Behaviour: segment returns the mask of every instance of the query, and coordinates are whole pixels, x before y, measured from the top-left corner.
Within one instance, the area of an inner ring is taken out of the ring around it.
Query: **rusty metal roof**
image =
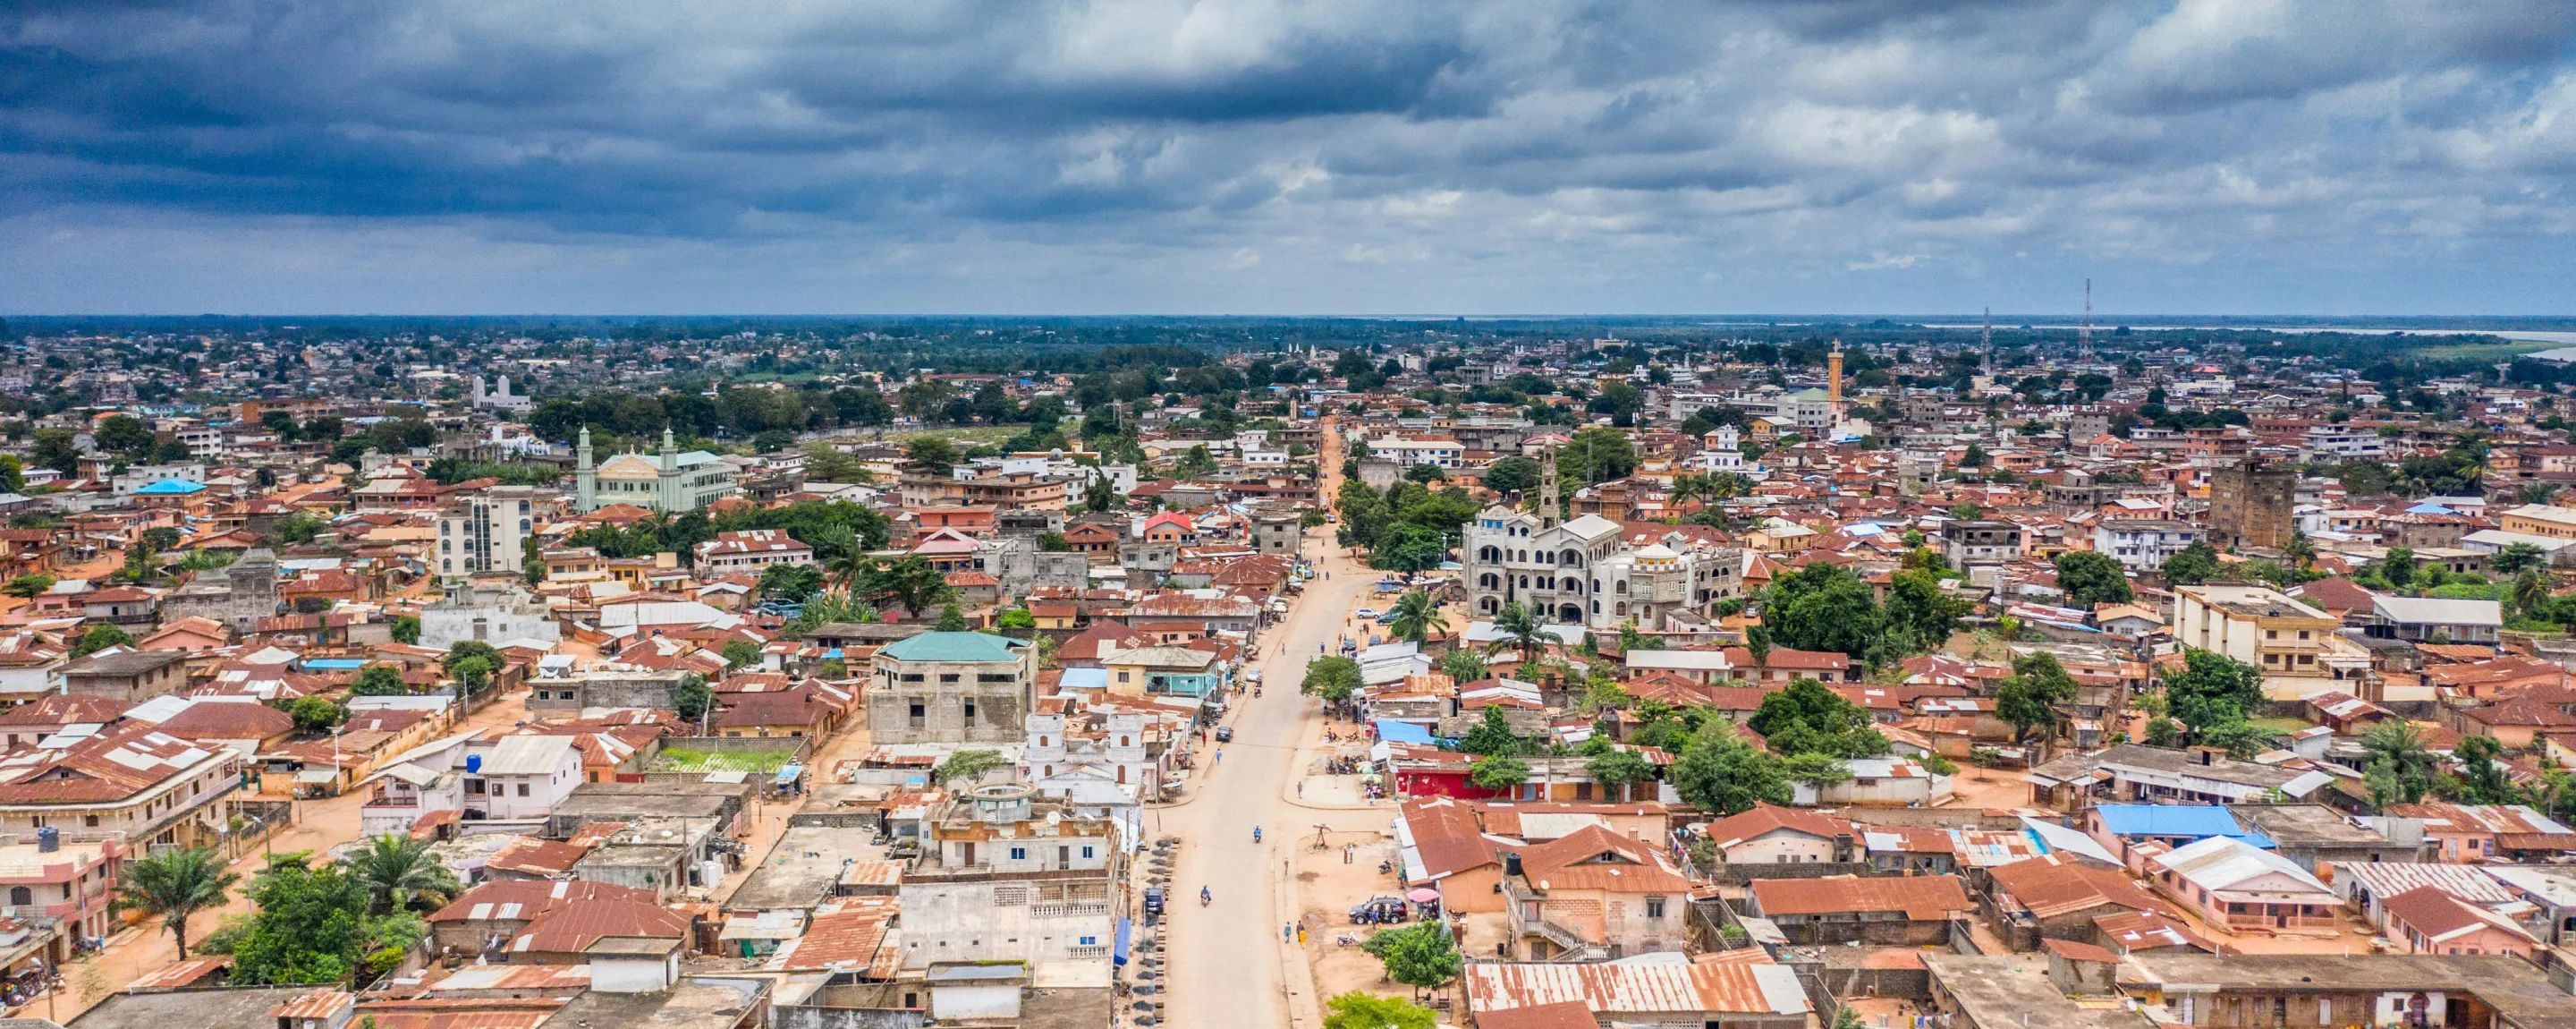
[[[1704,1012],[1791,1014],[1810,1012],[1811,1006],[1793,971],[1781,965],[1676,964],[1574,964],[1497,962],[1468,964],[1466,974],[1471,1010],[1479,1013],[1569,1002],[1581,1003],[1597,1014]]]

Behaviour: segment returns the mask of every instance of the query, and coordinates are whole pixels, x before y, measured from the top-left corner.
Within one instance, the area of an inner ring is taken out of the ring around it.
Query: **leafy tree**
[[[1520,494],[1537,487],[1542,471],[1535,459],[1519,456],[1501,458],[1486,469],[1483,479],[1486,488],[1503,494]]]
[[[2088,610],[2100,604],[2128,603],[2134,599],[2134,592],[2125,570],[2113,556],[2094,551],[2069,551],[2056,556],[2053,561],[2059,585],[2066,593],[2071,605]]]
[[[281,543],[297,544],[310,542],[331,526],[328,521],[312,514],[298,511],[275,523],[275,534]]]
[[[934,768],[933,774],[934,782],[944,785],[956,781],[975,781],[991,771],[1009,766],[1011,761],[998,751],[989,749],[969,749],[956,751]]]
[[[1442,655],[1438,666],[1442,673],[1448,675],[1458,684],[1479,681],[1487,677],[1488,673],[1486,665],[1481,656],[1472,650],[1454,649]]]
[[[766,566],[762,571],[758,587],[765,597],[788,603],[801,603],[821,589],[824,583],[824,571],[819,565],[807,563],[780,563]]]
[[[395,642],[407,645],[418,645],[422,632],[421,620],[415,615],[396,615],[390,623],[389,632],[391,637]]]
[[[1544,651],[1548,638],[1541,630],[1541,624],[1537,615],[1518,601],[1506,602],[1492,624],[1499,637],[1488,648],[1488,655],[1507,649],[1517,649],[1524,664],[1535,664],[1538,655]]]
[[[2383,811],[2392,804],[2420,803],[2433,784],[2440,759],[2424,746],[2419,732],[2412,722],[2401,719],[2390,719],[2373,726],[2363,737],[2365,780],[2374,809]]]
[[[40,574],[32,574],[14,577],[4,586],[0,586],[0,594],[16,597],[31,599],[48,591],[58,581],[52,576]]]
[[[1733,723],[1714,717],[1705,720],[1667,773],[1670,783],[1683,800],[1720,817],[1750,810],[1757,802],[1788,806],[1793,800],[1793,792],[1778,757],[1759,751],[1735,733]]]
[[[1436,1017],[1432,1011],[1399,998],[1382,997],[1362,991],[1354,990],[1330,998],[1326,1003],[1327,1016],[1323,1021],[1324,1029],[1434,1029]]]
[[[2395,588],[2402,590],[2413,585],[2417,576],[2417,560],[2411,548],[2399,546],[2388,548],[2379,566],[2381,576]]]
[[[191,848],[139,854],[122,863],[113,910],[138,911],[149,917],[158,917],[173,936],[176,954],[182,961],[188,957],[188,918],[200,911],[220,908],[239,878],[211,848]]]
[[[2074,700],[2077,684],[2053,654],[2037,652],[2016,661],[2013,675],[2002,684],[1996,695],[1998,717],[2015,727],[2017,739],[2028,737],[2034,729],[2045,727],[2054,729],[2056,718],[2052,705]]]
[[[925,435],[914,437],[906,446],[906,471],[936,477],[947,476],[959,460],[957,449],[950,441],[941,437]]]
[[[1035,629],[1036,622],[1032,612],[1023,606],[1002,610],[997,617],[996,626],[1001,629]]]
[[[1654,766],[1639,754],[1625,750],[1613,750],[1591,758],[1585,765],[1586,772],[1596,782],[1615,791],[1622,800],[1627,799],[1630,784],[1648,781],[1654,777]]]
[[[2547,604],[2551,597],[2549,586],[2538,568],[2526,568],[2522,570],[2512,583],[2510,595],[2512,606],[2528,617],[2536,616]]]
[[[312,867],[310,852],[278,853],[252,881],[249,892],[257,910],[230,945],[235,962],[230,980],[237,985],[294,985],[335,983],[352,978],[358,971],[369,939],[368,914],[372,906],[367,886],[338,866]]]
[[[906,555],[895,560],[873,567],[859,575],[852,592],[859,597],[889,600],[916,618],[951,599],[956,593],[942,572],[917,555]]]
[[[722,650],[722,655],[730,669],[748,668],[759,663],[761,659],[761,646],[750,640],[737,638],[727,642]]]
[[[1499,705],[1487,706],[1480,721],[1457,745],[1459,752],[1483,755],[1509,755],[1519,753],[1523,748],[1521,739],[1511,728]]]
[[[2279,742],[2279,733],[2256,725],[2232,709],[2223,709],[2221,718],[2207,726],[2194,726],[2194,737],[2200,745],[2222,748],[2232,757],[2240,760],[2253,758],[2274,747]]]
[[[147,457],[157,441],[153,433],[139,419],[126,415],[114,415],[101,422],[94,434],[97,445],[105,450],[135,458]]]
[[[310,733],[326,732],[345,721],[348,715],[347,709],[327,698],[316,696],[307,696],[295,700],[287,710],[299,731]]]
[[[1300,687],[1301,694],[1319,697],[1329,703],[1340,703],[1346,701],[1362,687],[1361,669],[1357,662],[1350,658],[1335,656],[1318,657],[1308,663]]]
[[[1767,695],[1747,725],[1764,736],[1772,752],[1783,757],[1814,751],[1841,758],[1870,757],[1887,753],[1890,744],[1876,729],[1868,712],[1813,678],[1800,677],[1784,689]]]
[[[1395,638],[1420,644],[1426,642],[1432,630],[1440,621],[1440,606],[1427,591],[1417,589],[1405,593],[1391,608],[1394,618],[1389,627]]]
[[[2249,712],[2260,710],[2264,700],[2261,689],[2263,675],[2259,668],[2211,651],[2189,648],[2185,655],[2185,668],[2165,676],[2164,686],[2170,708],[2179,719],[2197,729],[2234,718],[2241,719]]]
[[[1823,562],[1816,562],[1776,581],[1763,595],[1763,624],[1769,628],[1774,644],[1800,650],[1840,652],[1861,659],[1880,638],[1886,621],[1869,587],[1849,569]]]
[[[18,456],[13,454],[0,454],[0,492],[20,492],[25,488],[24,465]]]
[[[397,666],[390,664],[372,664],[363,669],[351,687],[351,695],[356,696],[388,696],[407,695],[410,691]]]
[[[85,657],[111,647],[130,647],[135,641],[120,628],[113,625],[102,624],[89,627],[71,653],[74,658]]]
[[[956,603],[943,605],[935,630],[943,632],[962,632],[970,630],[967,623]]]
[[[1559,475],[1576,483],[1587,485],[1625,477],[1635,470],[1638,460],[1628,433],[1616,427],[1594,425],[1579,430],[1568,443],[1556,452]]]
[[[1883,607],[1887,640],[1909,654],[1929,651],[1948,639],[1957,629],[1960,619],[1973,611],[1974,602],[1942,592],[1940,578],[1929,569],[1918,569],[1894,574],[1887,600]]]
[[[406,835],[387,833],[373,838],[366,847],[350,853],[340,861],[348,873],[364,887],[369,895],[371,912],[379,915],[411,910],[434,911],[456,897],[465,887],[425,841],[415,840]]]
[[[2283,547],[2285,555],[2291,559],[2295,567],[2306,569],[2312,566],[2317,555],[2317,550],[2313,542],[2302,530],[2293,528],[2291,538]]]
[[[1072,547],[1066,535],[1060,532],[1048,531],[1040,534],[1038,538],[1038,547],[1041,552],[1054,553],[1072,552]]]
[[[674,709],[683,719],[694,722],[703,718],[714,704],[715,696],[703,676],[693,673],[684,676],[675,690],[673,699]]]
[[[2514,543],[2501,548],[2490,560],[2490,566],[2499,574],[2512,574],[2545,566],[2547,559],[2546,554],[2537,545],[2526,543]]]
[[[1531,768],[1524,762],[1510,756],[1492,755],[1478,760],[1470,771],[1470,781],[1481,789],[1499,792],[1511,790],[1526,782],[1530,778]]]
[[[1436,989],[1463,972],[1463,960],[1442,921],[1428,921],[1402,929],[1381,931],[1363,942],[1363,948],[1381,960],[1388,978],[1414,988],[1417,996],[1423,991]]]
[[[2526,798],[2507,776],[2502,762],[2502,745],[2494,738],[2483,736],[2467,736],[2456,745],[2454,753],[2461,763],[2462,777],[2453,791],[2460,802],[2486,805],[2522,803]]]
[[[2219,565],[2216,551],[2205,541],[2195,541],[2165,561],[2160,568],[2160,574],[2170,583],[2176,585],[2198,585],[2218,575]]]
[[[1448,540],[1445,534],[1429,528],[1410,524],[1400,523],[1387,527],[1370,551],[1369,566],[1381,570],[1420,573],[1436,568],[1447,559]]]
[[[78,475],[81,453],[75,443],[75,434],[68,430],[56,429],[39,429],[32,436],[31,462],[37,467],[50,468],[67,477]]]
[[[1781,760],[1781,773],[1792,782],[1804,784],[1819,792],[1853,779],[1853,771],[1840,759],[1826,753],[1808,752],[1787,756]]]

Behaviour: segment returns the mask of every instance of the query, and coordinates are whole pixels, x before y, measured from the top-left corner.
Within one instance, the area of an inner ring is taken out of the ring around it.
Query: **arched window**
[[[1618,580],[1614,582],[1614,592],[1622,594],[1626,593],[1628,584],[1625,580]]]
[[[1580,553],[1572,549],[1568,549],[1562,552],[1559,563],[1567,566],[1580,567],[1582,562]]]
[[[1555,564],[1554,554],[1546,551],[1540,551],[1537,555],[1539,562],[1543,564]]]
[[[1038,746],[1042,748],[1050,746],[1049,739],[1047,736],[1041,735],[1038,741]]]
[[[1480,599],[1480,610],[1486,613],[1490,614],[1497,611],[1498,605],[1494,597],[1488,596]]]
[[[1623,616],[1627,615],[1627,604],[1624,602],[1620,602],[1614,605],[1614,615]]]
[[[1480,574],[1479,581],[1479,587],[1487,589],[1498,588],[1499,584],[1498,577],[1493,573],[1488,572]]]
[[[1560,622],[1575,623],[1580,621],[1582,616],[1582,610],[1580,606],[1572,604],[1562,605],[1559,611]]]
[[[1494,562],[1499,561],[1501,552],[1499,548],[1490,545],[1480,548],[1478,554],[1479,560],[1485,562]]]
[[[10,891],[10,904],[18,906],[32,905],[32,890],[25,886],[13,886]]]

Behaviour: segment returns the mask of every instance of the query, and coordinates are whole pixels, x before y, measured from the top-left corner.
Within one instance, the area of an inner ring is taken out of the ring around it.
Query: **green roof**
[[[1028,646],[1026,642],[996,635],[972,632],[934,632],[914,636],[886,646],[879,652],[897,660],[931,662],[1018,662],[1017,648]]]

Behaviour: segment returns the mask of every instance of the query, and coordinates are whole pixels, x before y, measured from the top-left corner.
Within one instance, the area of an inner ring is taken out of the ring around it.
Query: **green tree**
[[[1928,568],[1895,573],[1883,611],[1886,627],[1885,638],[1907,655],[1926,652],[1942,644],[1957,630],[1960,620],[1975,609],[1972,601],[1950,595],[1942,590],[1940,578]]]
[[[760,645],[750,640],[737,638],[728,641],[723,648],[721,653],[729,668],[737,670],[749,668],[760,663],[762,655]]]
[[[350,979],[358,972],[368,938],[366,922],[371,905],[366,886],[337,866],[312,867],[310,851],[275,854],[265,869],[253,878],[248,892],[257,909],[231,945],[234,963],[230,981],[237,985],[294,985],[335,983]]]
[[[1997,716],[2016,728],[2016,739],[2028,738],[2034,729],[2046,727],[2053,731],[2057,719],[2053,705],[2072,701],[2076,694],[2076,683],[2055,656],[2046,652],[2037,652],[2016,661],[2013,675],[2005,680],[1996,693]]]
[[[943,785],[958,781],[973,782],[991,771],[1010,766],[1010,760],[998,751],[989,749],[967,749],[954,752],[933,769],[934,782]]]
[[[1326,1003],[1327,1016],[1323,1021],[1324,1029],[1434,1029],[1436,1017],[1432,1011],[1402,999],[1384,997],[1356,990],[1331,997]]]
[[[1496,461],[1486,469],[1482,482],[1486,488],[1502,494],[1521,494],[1536,487],[1541,476],[1541,468],[1535,460],[1521,456],[1510,456]]]
[[[2205,541],[2195,541],[2165,561],[2158,571],[2166,581],[2175,585],[2199,585],[2219,574],[2219,564],[2216,551]]]
[[[1880,639],[1886,620],[1869,587],[1849,569],[1824,562],[1814,562],[1795,573],[1778,579],[1764,594],[1762,614],[1775,645],[1801,650],[1839,652],[1862,659]]]
[[[1072,546],[1064,533],[1052,531],[1040,533],[1038,540],[1038,547],[1041,552],[1054,553],[1066,553],[1072,551]]]
[[[111,647],[130,647],[135,641],[120,628],[113,625],[102,624],[92,626],[86,631],[72,652],[74,658],[85,657]]]
[[[1327,655],[1308,662],[1300,687],[1301,694],[1318,697],[1329,703],[1344,703],[1359,690],[1363,684],[1360,666],[1351,658]]]
[[[1869,712],[1813,678],[1799,677],[1782,690],[1766,695],[1747,725],[1763,735],[1771,751],[1783,757],[1814,751],[1842,758],[1869,757],[1885,754],[1890,746],[1884,736],[1877,732]]]
[[[2263,675],[2259,668],[2212,651],[2186,648],[2184,669],[2165,675],[2164,686],[2170,708],[2179,719],[2197,729],[2227,720],[2231,715],[2240,720],[2250,712],[2261,710],[2264,700],[2261,688]]]
[[[759,582],[759,588],[763,596],[787,603],[801,603],[821,589],[824,583],[824,571],[819,565],[807,563],[780,563],[764,566]]]
[[[1401,929],[1381,931],[1363,942],[1363,948],[1382,962],[1388,979],[1413,987],[1417,997],[1423,992],[1436,989],[1463,972],[1463,961],[1443,921],[1428,921]]]
[[[0,492],[20,492],[25,488],[24,471],[24,464],[18,456],[13,454],[0,454]]]
[[[696,722],[703,718],[714,704],[715,696],[703,676],[693,673],[686,674],[675,689],[673,699],[674,710],[686,721]]]
[[[1499,705],[1493,705],[1485,708],[1481,719],[1456,746],[1460,752],[1490,756],[1518,754],[1523,748],[1521,738],[1512,730]]]
[[[958,606],[954,602],[943,606],[935,629],[942,632],[962,632],[969,631],[969,626]]]
[[[379,663],[369,665],[363,669],[351,687],[351,695],[356,696],[387,696],[408,695],[409,689],[396,665]]]
[[[944,573],[917,555],[907,555],[875,567],[860,575],[853,591],[857,596],[873,600],[886,600],[901,608],[911,617],[918,617],[951,599],[955,594]]]
[[[1034,629],[1037,623],[1032,612],[1024,607],[1013,607],[1000,612],[996,620],[996,627],[1002,629]]]
[[[1447,559],[1448,541],[1446,535],[1436,530],[1411,524],[1397,523],[1384,529],[1369,554],[1369,568],[1418,574],[1436,568]]]
[[[2402,719],[2390,719],[2373,726],[2363,737],[2365,781],[2375,811],[2385,811],[2390,805],[2420,803],[2432,785],[2441,760],[2423,744],[2419,731],[2412,722]]]
[[[1624,750],[1612,750],[1589,759],[1585,765],[1587,774],[1607,790],[1615,793],[1622,802],[1629,799],[1628,792],[1631,784],[1648,781],[1654,777],[1654,766],[1635,752]]]
[[[1556,456],[1560,476],[1579,484],[1587,485],[1625,477],[1635,470],[1638,460],[1628,433],[1616,427],[1595,425],[1586,427],[1577,432],[1569,443],[1558,450]]]
[[[2393,587],[2403,590],[2414,584],[2417,571],[2417,560],[2411,548],[2398,546],[2388,548],[2379,566],[2382,577]]]
[[[2545,566],[2548,557],[2537,545],[2526,543],[2514,543],[2501,548],[2490,560],[2491,569],[2502,574],[2512,574]]]
[[[1457,683],[1463,684],[1483,680],[1489,675],[1483,658],[1473,650],[1463,649],[1453,649],[1442,656],[1439,662],[1439,668],[1442,673],[1448,675]]]
[[[157,440],[151,430],[138,419],[127,415],[114,415],[99,424],[94,434],[97,445],[102,449],[138,460],[148,457]]]
[[[943,478],[950,474],[959,459],[959,455],[954,445],[943,437],[924,435],[915,437],[906,444],[906,472]]]
[[[1388,625],[1395,638],[1420,644],[1427,641],[1432,629],[1441,621],[1440,606],[1427,591],[1416,589],[1403,594],[1390,610],[1395,619]]]
[[[37,467],[50,468],[66,477],[77,476],[80,470],[81,453],[75,442],[75,434],[68,430],[56,429],[39,429],[32,436],[31,462]]]
[[[57,580],[50,575],[38,574],[16,576],[4,586],[0,586],[0,594],[16,597],[31,599],[50,590]]]
[[[389,632],[391,637],[395,642],[407,645],[417,645],[421,636],[421,621],[416,615],[396,615],[390,623]]]
[[[221,908],[240,876],[227,870],[225,861],[210,848],[190,848],[140,854],[127,858],[120,867],[116,898],[111,902],[115,911],[138,911],[149,917],[158,917],[173,936],[176,956],[183,961],[188,955],[188,919],[196,912]]]
[[[2293,528],[2291,538],[2284,546],[2284,554],[2292,560],[2294,566],[2303,570],[2312,567],[2317,555],[2317,550],[2312,540],[2301,529]]]
[[[1499,637],[1488,646],[1488,655],[1507,649],[1517,649],[1524,664],[1534,664],[1547,643],[1547,636],[1542,632],[1539,616],[1516,600],[1507,602],[1494,620],[1493,627]]]
[[[1853,771],[1840,759],[1825,753],[1809,752],[1784,757],[1781,762],[1781,773],[1792,782],[1803,784],[1819,793],[1853,779]]]
[[[348,715],[347,709],[325,697],[309,696],[295,699],[288,710],[298,730],[307,733],[319,733],[326,732],[345,721]]]
[[[2065,591],[2070,605],[2089,610],[2098,605],[2129,603],[2134,599],[2134,592],[2125,570],[2114,557],[2095,551],[2067,551],[2052,559],[2059,586]]]
[[[415,840],[406,835],[389,833],[374,837],[364,848],[355,850],[340,860],[343,867],[368,892],[371,913],[380,915],[412,910],[433,911],[455,898],[465,887],[425,841]]]
[[[330,527],[329,522],[315,515],[300,511],[291,514],[277,522],[274,531],[279,541],[288,544],[309,543]]]
[[[1531,769],[1526,763],[1510,756],[1490,755],[1477,760],[1470,773],[1470,781],[1479,788],[1496,792],[1511,791],[1529,780]]]
[[[1668,780],[1684,801],[1718,816],[1738,814],[1762,803],[1788,806],[1793,800],[1793,791],[1778,758],[1758,750],[1735,733],[1734,724],[1723,718],[1706,718],[1669,770]]]
[[[2527,617],[2535,617],[2547,604],[2551,597],[2549,586],[2538,568],[2525,567],[2515,578],[2511,586],[2510,599],[2512,606]]]

